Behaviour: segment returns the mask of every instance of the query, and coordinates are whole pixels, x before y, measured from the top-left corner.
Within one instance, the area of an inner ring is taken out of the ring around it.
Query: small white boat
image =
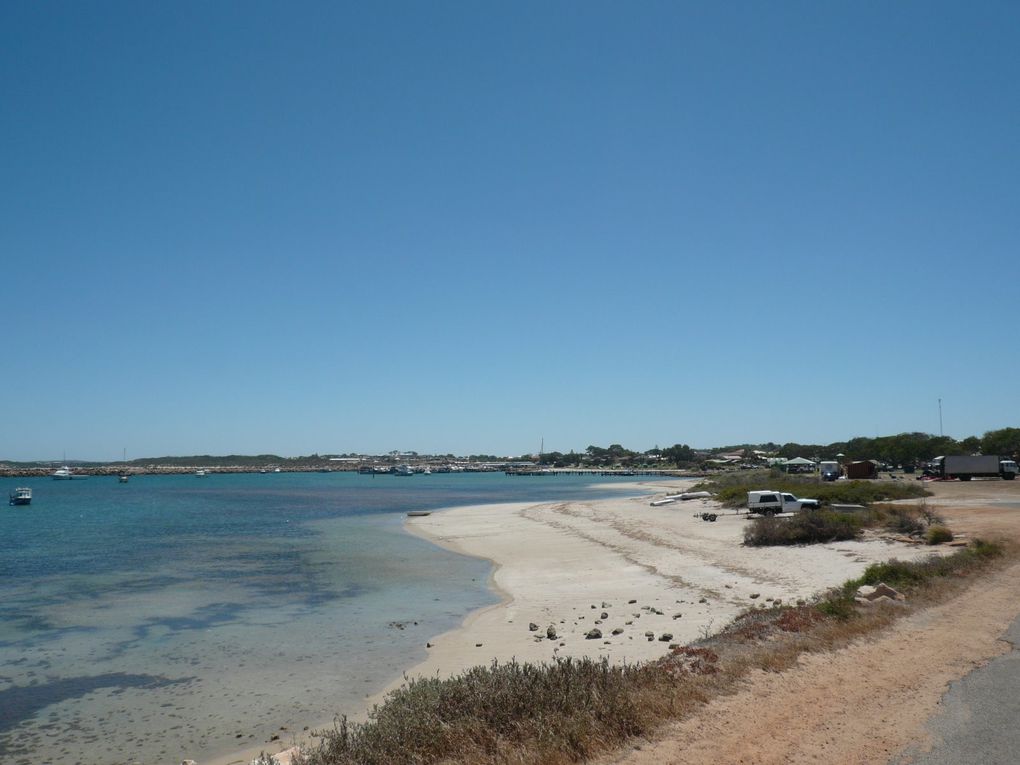
[[[195,471],[195,475],[199,477],[204,477],[208,475],[208,474],[207,470],[203,469],[199,469]]]
[[[398,465],[393,467],[391,471],[393,475],[400,476],[410,476],[414,474],[413,469],[408,465]]]
[[[65,465],[54,472],[51,477],[55,480],[61,480],[84,479],[88,478],[88,476],[83,474],[74,474],[69,467]]]
[[[687,500],[696,499],[710,499],[713,495],[707,491],[699,491],[695,492],[685,492],[678,495],[673,495],[673,499]]]
[[[674,497],[667,497],[650,502],[650,506],[656,507],[674,503],[677,499]]]
[[[32,498],[32,489],[27,487],[18,487],[10,495],[9,501],[10,505],[30,505]]]
[[[125,474],[120,474],[118,477],[118,482],[121,483],[128,483],[129,479],[129,475]]]

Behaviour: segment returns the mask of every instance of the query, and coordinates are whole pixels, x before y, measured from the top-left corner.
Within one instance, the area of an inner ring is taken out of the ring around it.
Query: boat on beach
[[[32,498],[32,489],[27,487],[18,487],[10,494],[9,501],[9,505],[30,505]]]

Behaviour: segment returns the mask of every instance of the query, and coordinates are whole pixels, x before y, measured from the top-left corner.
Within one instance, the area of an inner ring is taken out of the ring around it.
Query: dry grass
[[[635,736],[647,736],[668,721],[679,720],[715,696],[729,692],[751,670],[781,671],[793,665],[803,653],[838,649],[887,625],[912,608],[949,597],[964,586],[968,577],[987,569],[1004,552],[1000,547],[979,541],[954,555],[913,563],[894,561],[869,567],[861,578],[845,584],[814,603],[753,609],[737,618],[720,633],[687,646],[674,646],[668,655],[654,662],[614,667],[606,661],[562,659],[551,664],[534,665],[511,662],[475,668],[450,679],[413,679],[372,710],[365,725],[338,719],[333,730],[322,732],[319,747],[302,755],[296,765],[381,765],[441,763],[469,763],[562,765],[583,761],[618,748]],[[908,594],[909,608],[857,607],[852,598],[858,586],[882,581]]]

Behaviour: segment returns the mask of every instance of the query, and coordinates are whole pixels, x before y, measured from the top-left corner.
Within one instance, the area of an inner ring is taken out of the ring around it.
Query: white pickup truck
[[[818,509],[821,504],[819,500],[813,499],[799,498],[792,494],[771,490],[748,491],[748,512],[771,516],[776,514],[797,512],[803,509]]]

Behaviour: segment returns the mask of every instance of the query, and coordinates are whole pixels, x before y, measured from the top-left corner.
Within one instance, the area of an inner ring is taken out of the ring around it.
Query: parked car
[[[797,498],[794,494],[770,490],[748,491],[748,511],[769,516],[781,513],[797,512],[803,509],[818,509],[822,503],[816,499]]]

